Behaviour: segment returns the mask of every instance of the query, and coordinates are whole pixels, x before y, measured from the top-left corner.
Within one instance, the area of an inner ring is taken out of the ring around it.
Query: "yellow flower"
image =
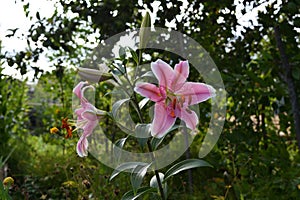
[[[3,185],[6,185],[4,186],[9,185],[13,185],[14,183],[14,179],[11,177],[6,177],[3,181]]]
[[[67,188],[76,188],[77,186],[77,184],[73,181],[65,181],[67,182],[63,182],[62,185]]]
[[[50,129],[50,133],[53,134],[57,133],[59,130],[57,127],[54,127]]]
[[[45,196],[44,194],[39,198],[43,200],[47,199],[47,193]]]
[[[58,110],[57,108],[55,111],[55,114],[59,114],[60,112],[59,108]]]

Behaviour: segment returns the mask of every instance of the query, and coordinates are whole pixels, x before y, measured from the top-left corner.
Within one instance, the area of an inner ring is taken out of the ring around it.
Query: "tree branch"
[[[275,38],[278,50],[279,50],[280,56],[282,62],[282,66],[284,73],[284,78],[286,81],[288,88],[292,110],[294,121],[295,128],[299,151],[300,149],[300,113],[296,90],[293,80],[292,75],[292,70],[288,60],[288,58],[285,51],[280,32],[279,26],[275,26],[274,29]]]

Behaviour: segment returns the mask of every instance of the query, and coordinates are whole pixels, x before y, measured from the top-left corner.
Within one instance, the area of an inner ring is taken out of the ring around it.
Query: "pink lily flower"
[[[87,137],[91,135],[93,131],[96,127],[99,121],[100,117],[101,116],[105,115],[105,111],[100,110],[98,109],[87,100],[84,96],[84,91],[89,88],[94,89],[94,87],[90,85],[91,86],[83,86],[88,83],[86,82],[81,82],[73,89],[73,93],[80,99],[80,103],[81,107],[75,110],[75,114],[77,115],[77,120],[76,124],[77,128],[83,129],[83,133],[78,141],[76,150],[78,155],[81,157],[87,156],[88,142]]]
[[[211,86],[203,83],[189,82],[186,80],[189,74],[189,66],[188,61],[182,61],[175,65],[174,70],[166,63],[159,59],[157,61],[151,63],[151,68],[158,81],[159,86],[149,83],[141,82],[136,84],[135,91],[141,95],[155,102],[154,117],[151,127],[151,135],[158,138],[164,137],[175,123],[177,117],[184,121],[186,125],[189,129],[195,130],[198,123],[198,117],[196,113],[189,108],[190,105],[194,105],[207,100],[215,95],[215,89]]]

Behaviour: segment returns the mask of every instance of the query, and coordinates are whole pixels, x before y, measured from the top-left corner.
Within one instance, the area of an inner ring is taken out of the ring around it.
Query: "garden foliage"
[[[195,138],[188,152],[178,160],[177,170],[169,166],[162,170],[167,181],[166,189],[169,199],[296,199],[300,197],[299,140],[296,136],[297,118],[293,104],[294,98],[299,105],[300,94],[299,90],[300,80],[299,33],[300,23],[299,12],[300,0],[284,0],[280,2],[267,3],[266,10],[258,13],[258,23],[250,21],[248,26],[241,26],[236,16],[237,5],[230,1],[189,1],[186,9],[181,1],[170,0],[165,3],[161,0],[154,25],[158,27],[166,27],[166,22],[174,21],[176,30],[186,34],[202,45],[214,60],[222,76],[227,94],[227,104],[226,121],[220,138],[213,150],[204,159],[211,167],[197,168],[186,171],[180,170],[187,158],[196,167],[202,164],[190,158],[197,158],[200,145],[206,133],[210,116],[204,114],[200,115],[199,133]],[[8,188],[8,194],[14,199],[122,199],[129,199],[136,194],[144,195],[144,199],[159,198],[157,191],[152,189],[158,184],[154,174],[147,175],[143,180],[136,176],[120,173],[115,179],[116,172],[100,163],[94,157],[78,158],[75,152],[79,135],[74,132],[71,138],[66,138],[66,130],[61,128],[61,120],[65,118],[72,119],[71,93],[75,83],[76,72],[68,66],[91,66],[92,61],[85,58],[93,53],[91,46],[113,35],[128,29],[140,27],[142,23],[142,14],[139,10],[146,7],[153,11],[152,1],[96,1],[92,0],[86,1],[68,1],[57,1],[55,11],[50,18],[43,17],[42,13],[30,13],[30,1],[16,1],[24,6],[24,10],[28,17],[35,19],[27,35],[28,48],[13,55],[2,51],[1,62],[1,71],[5,63],[16,68],[24,75],[31,67],[39,78],[38,85],[30,86],[23,82],[1,74],[0,79],[1,92],[0,97],[0,137],[0,161],[5,161],[2,166],[0,177],[9,176],[14,177],[14,184]],[[94,105],[106,111],[112,111],[110,95],[100,98],[112,90],[112,84],[103,82],[96,86],[96,95],[100,100]],[[105,134],[112,142],[122,146],[125,140],[121,130],[117,128],[110,118],[100,121],[100,126],[105,127]],[[177,63],[180,58],[169,52],[145,50],[151,57],[151,62],[160,59]],[[53,73],[42,73],[42,67],[36,64],[42,53],[46,51],[49,62],[53,63]],[[260,5],[262,1],[249,0],[240,2],[242,15]],[[131,58],[122,58],[122,65],[139,63],[139,51],[131,52]],[[276,36],[281,38],[290,69],[286,71]],[[142,150],[137,148],[141,143],[128,139],[124,148]],[[202,81],[201,76],[191,69],[189,80],[194,81]],[[142,176],[147,166],[136,165],[131,167]],[[201,104],[199,113],[210,113],[210,108],[208,104]],[[48,130],[56,126],[60,131],[52,135]],[[291,96],[291,81],[294,85],[294,96]],[[180,9],[185,9],[183,15],[179,17]],[[106,145],[107,151],[111,151],[113,147]],[[279,35],[275,33],[275,27],[279,28]],[[171,136],[167,136],[165,141],[172,140]],[[242,31],[237,33],[238,27]]]

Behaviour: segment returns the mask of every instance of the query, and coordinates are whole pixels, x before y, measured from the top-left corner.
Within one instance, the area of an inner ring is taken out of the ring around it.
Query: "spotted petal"
[[[160,101],[162,98],[160,91],[158,87],[152,84],[148,83],[144,83],[140,82],[141,83],[137,83],[135,89],[134,87],[135,92],[136,92],[143,96],[148,98],[153,101],[156,102]]]
[[[166,107],[165,107],[164,103],[156,103],[155,105],[154,114],[154,118],[151,127],[151,135],[155,137],[160,138],[167,134],[168,130],[173,126],[176,120],[176,117],[171,117],[168,112]]]
[[[179,63],[175,65],[174,72],[174,77],[172,81],[172,87],[173,91],[179,90],[186,81],[187,78],[189,74],[189,66],[188,61],[180,61]]]
[[[193,111],[187,108],[183,108],[185,109],[181,109],[179,113],[177,115],[180,119],[184,121],[187,127],[192,130],[196,129],[196,127],[198,123],[198,118],[197,114]]]
[[[166,88],[171,88],[172,80],[174,76],[174,70],[168,64],[163,61],[159,59],[155,62],[152,62],[151,64],[151,68],[154,74],[158,80],[159,81],[159,85]]]
[[[176,91],[176,94],[185,98],[185,104],[190,105],[198,104],[199,103],[207,100],[210,98],[215,96],[215,89],[211,86],[203,83],[187,82],[180,88],[180,89]]]

